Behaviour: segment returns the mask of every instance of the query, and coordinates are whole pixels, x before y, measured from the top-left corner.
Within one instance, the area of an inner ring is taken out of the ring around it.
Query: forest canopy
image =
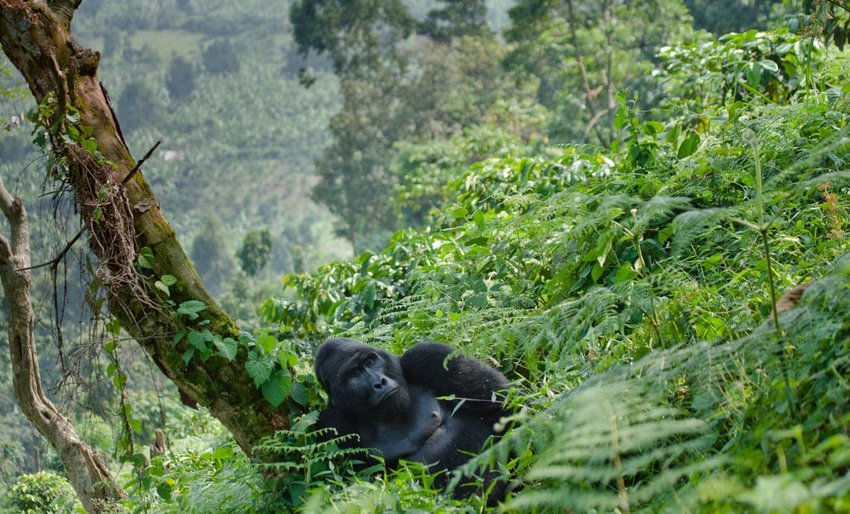
[[[164,0],[23,2],[0,0],[0,38],[5,54],[0,92],[0,203],[7,221],[0,225],[0,268],[10,276],[31,276],[26,303],[4,277],[0,382],[0,514],[19,512],[422,512],[845,512],[850,504],[848,379],[850,375],[848,221],[850,138],[850,12],[834,1],[562,0],[302,0],[282,1]],[[442,341],[500,371],[511,383],[503,434],[451,475],[447,492],[422,464],[359,466],[363,453],[315,427],[327,399],[311,369],[316,346],[329,337],[355,338],[397,356],[421,341]],[[44,397],[99,457],[112,486],[93,502],[53,439],[31,425],[19,395],[21,329],[15,312],[28,306],[35,318],[30,331]],[[19,204],[28,215],[32,270],[11,265],[21,249]],[[481,487],[496,476],[508,494],[495,506]],[[472,483],[478,493],[459,499],[449,492]]]

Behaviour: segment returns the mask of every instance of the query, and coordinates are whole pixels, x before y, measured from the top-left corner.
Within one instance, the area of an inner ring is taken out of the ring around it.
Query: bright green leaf
[[[277,370],[270,378],[269,380],[262,385],[261,390],[264,397],[273,407],[278,407],[285,399],[289,394],[292,383],[290,373],[286,370]]]
[[[222,357],[232,362],[236,355],[238,348],[238,342],[229,337],[223,339],[216,337],[213,342]]]
[[[143,247],[139,252],[138,258],[137,258],[139,266],[144,269],[153,269],[153,265],[154,259],[152,250],[148,247]]]
[[[274,362],[269,355],[260,355],[253,351],[249,354],[249,358],[246,364],[246,369],[250,377],[254,380],[255,386],[259,387],[269,379],[274,366]]]
[[[678,150],[677,157],[681,159],[688,157],[696,152],[699,146],[701,140],[699,135],[695,132],[690,132],[680,146]]]
[[[263,334],[258,336],[256,340],[256,345],[263,350],[264,353],[268,354],[272,352],[276,345],[277,341],[273,335]]]

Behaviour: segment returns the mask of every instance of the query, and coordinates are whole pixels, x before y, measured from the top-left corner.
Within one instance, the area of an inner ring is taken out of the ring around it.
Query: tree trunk
[[[67,182],[73,189],[88,235],[89,243],[98,260],[97,278],[106,289],[109,310],[178,387],[183,398],[206,406],[226,427],[250,456],[253,443],[277,429],[287,428],[289,423],[286,403],[276,410],[265,400],[246,370],[247,349],[241,346],[235,359],[230,361],[215,353],[203,363],[196,356],[184,364],[183,357],[188,342],[173,343],[175,334],[187,332],[186,322],[174,314],[174,305],[189,300],[199,300],[208,306],[200,315],[209,322],[205,328],[222,337],[238,337],[236,324],[211,298],[164,217],[154,196],[140,172],[130,176],[135,163],[124,141],[106,92],[96,77],[99,53],[79,47],[70,32],[71,17],[81,0],[54,0],[48,1],[0,0],[0,42],[5,53],[23,75],[36,99],[43,103],[52,101],[56,110],[54,127],[67,131],[66,123],[80,129],[88,127],[103,159],[98,159],[79,145],[53,134],[52,149],[68,162]],[[151,248],[154,260],[152,273],[140,274],[134,266],[141,248]],[[177,277],[177,283],[170,287],[170,298],[163,297],[152,287],[153,281],[165,275]],[[79,112],[79,122],[65,116],[71,105]]]
[[[0,181],[0,209],[11,224],[11,241],[0,234],[0,276],[6,295],[9,318],[9,338],[14,391],[24,414],[56,451],[79,498],[88,512],[108,512],[117,500],[127,496],[114,482],[103,460],[86,443],[79,439],[72,424],[43,393],[34,336],[34,318],[29,292],[31,282],[29,238],[25,208],[19,198],[13,199]]]

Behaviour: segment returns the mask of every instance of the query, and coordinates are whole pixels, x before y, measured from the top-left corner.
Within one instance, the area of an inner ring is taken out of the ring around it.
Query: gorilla
[[[402,459],[424,463],[431,471],[450,470],[464,463],[473,454],[478,453],[487,438],[496,433],[494,426],[500,418],[510,414],[495,393],[509,388],[508,380],[497,370],[466,356],[453,354],[453,347],[433,342],[420,343],[407,350],[400,358],[352,339],[332,338],[320,345],[315,358],[315,371],[318,381],[328,394],[330,405],[320,415],[318,423],[319,428],[334,427],[339,435],[356,434],[360,437],[358,447],[378,449],[390,469]]]

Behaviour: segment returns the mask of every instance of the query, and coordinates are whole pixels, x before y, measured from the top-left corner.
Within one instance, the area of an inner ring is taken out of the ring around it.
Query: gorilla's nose
[[[386,377],[381,377],[380,381],[376,382],[373,386],[377,389],[381,389],[387,385],[387,381]]]

